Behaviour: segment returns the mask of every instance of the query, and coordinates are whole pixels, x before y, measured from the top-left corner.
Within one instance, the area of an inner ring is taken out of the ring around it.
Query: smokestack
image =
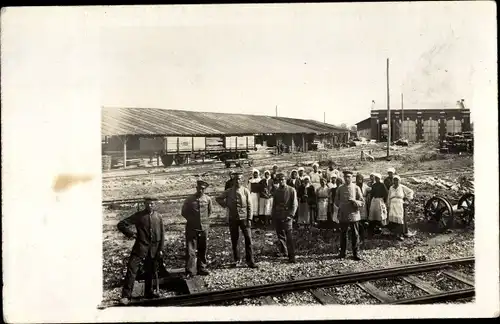
[[[375,102],[376,101],[372,100],[371,109],[372,111],[375,107]]]
[[[461,108],[464,109],[466,108],[464,104],[464,99],[461,99],[460,104]]]

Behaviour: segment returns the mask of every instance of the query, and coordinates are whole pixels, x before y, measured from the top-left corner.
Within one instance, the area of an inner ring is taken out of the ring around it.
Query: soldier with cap
[[[251,233],[251,228],[253,213],[251,194],[249,190],[243,186],[243,178],[240,172],[235,173],[235,181],[233,187],[224,191],[216,200],[221,206],[229,209],[229,226],[231,238],[234,261],[231,267],[237,267],[240,262],[239,244],[239,231],[242,231],[245,241],[245,253],[247,265],[251,268],[258,268],[254,260]]]
[[[210,197],[205,194],[205,189],[210,185],[206,182],[198,179],[197,184],[196,193],[187,197],[183,204],[181,214],[186,220],[185,234],[186,244],[186,261],[185,265],[186,277],[190,278],[196,274],[201,275],[208,275],[207,266],[207,234],[210,223],[209,217],[212,215],[212,201]]]
[[[272,217],[275,227],[279,243],[280,252],[284,255],[288,255],[289,262],[294,263],[296,262],[293,238],[292,233],[293,219],[298,207],[298,203],[296,190],[293,187],[286,185],[285,175],[281,172],[277,174],[277,180],[279,181],[279,185],[273,194],[273,200]]]
[[[359,236],[359,229],[360,213],[359,209],[364,206],[364,198],[360,188],[356,184],[352,182],[352,178],[353,172],[349,171],[344,171],[344,179],[345,183],[337,189],[335,197],[334,203],[338,208],[338,218],[340,225],[341,232],[340,239],[340,253],[337,258],[345,258],[346,254],[347,240],[348,232],[350,229],[353,259],[357,261],[361,260],[358,254]]]
[[[133,287],[136,278],[140,263],[144,261],[144,266],[146,278],[145,283],[145,298],[155,298],[159,296],[153,290],[153,278],[162,256],[162,250],[164,246],[164,228],[161,216],[157,213],[155,205],[156,198],[145,198],[145,208],[135,213],[129,217],[120,221],[117,225],[118,230],[131,239],[136,239],[134,244],[128,261],[126,274],[122,291],[121,303],[125,305],[129,303],[132,295]],[[129,228],[135,225],[136,231],[134,232]]]

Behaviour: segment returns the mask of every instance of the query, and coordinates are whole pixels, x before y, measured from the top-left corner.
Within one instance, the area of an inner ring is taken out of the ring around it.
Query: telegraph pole
[[[404,112],[403,97],[403,93],[401,93],[401,134],[400,136],[401,138],[404,137],[404,126],[403,128],[404,122]]]
[[[324,112],[324,122],[326,125],[326,112]]]
[[[387,58],[387,123],[388,127],[387,146],[387,158],[389,158],[390,154],[391,131],[391,123],[390,106],[389,77],[389,58]]]
[[[276,117],[278,117],[278,111],[277,104],[275,107]]]

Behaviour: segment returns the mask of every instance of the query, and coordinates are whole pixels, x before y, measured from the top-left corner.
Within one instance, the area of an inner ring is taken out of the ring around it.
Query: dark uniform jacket
[[[228,179],[230,180],[226,181],[225,186],[225,190],[226,190],[234,186],[234,179]]]
[[[392,179],[388,177],[383,180],[385,181],[383,181],[385,186],[388,191],[389,189],[393,184],[393,177]]]
[[[310,205],[315,205],[316,203],[316,193],[314,188],[311,184],[310,186],[306,188],[304,183],[299,188],[297,192],[298,198],[300,203],[307,203]]]
[[[198,198],[197,194],[192,194],[185,200],[182,209],[181,215],[187,220],[186,227],[186,231],[203,231],[208,229],[210,224],[209,218],[212,212],[212,200],[208,195],[204,194]]]
[[[158,256],[158,252],[162,250],[164,246],[164,231],[163,222],[161,216],[155,211],[150,214],[147,210],[143,210],[135,213],[131,216],[119,222],[117,226],[119,231],[128,237],[137,239],[132,249],[132,253],[142,258],[146,257],[149,251],[151,257],[154,258]],[[136,228],[136,233],[135,233],[129,229],[133,224]]]
[[[288,179],[286,183],[287,185],[293,187],[297,192],[300,187],[302,183],[301,182],[299,178],[296,178],[295,180],[295,184],[292,183],[292,179],[290,179],[292,178]]]
[[[292,187],[285,185],[285,187],[276,189],[273,194],[272,218],[278,220],[284,220],[289,217],[293,218],[296,212],[298,207],[298,203],[296,190]]]

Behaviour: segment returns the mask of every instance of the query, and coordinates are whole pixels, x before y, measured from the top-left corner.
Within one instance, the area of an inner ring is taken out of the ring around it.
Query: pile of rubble
[[[414,177],[410,177],[406,180],[411,184],[422,184],[431,186],[436,187],[440,189],[446,189],[461,193],[469,192],[474,194],[474,182],[470,179],[464,176],[459,178],[455,181],[449,181],[436,177],[429,176],[425,177],[419,177],[421,178]]]

